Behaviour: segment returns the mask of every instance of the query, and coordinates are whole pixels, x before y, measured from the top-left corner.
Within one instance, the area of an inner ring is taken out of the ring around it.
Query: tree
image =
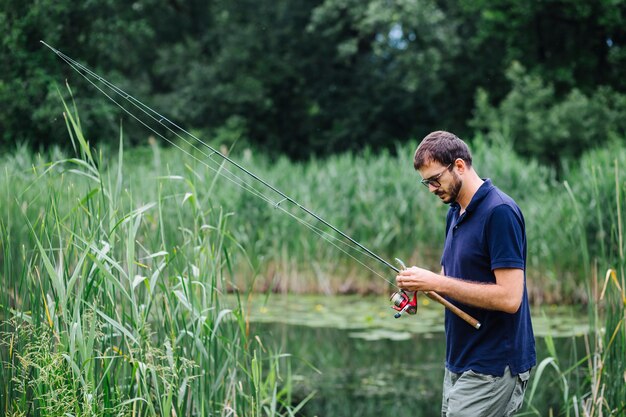
[[[626,135],[626,94],[621,94],[607,87],[599,88],[588,95],[577,89],[572,89],[565,97],[557,97],[553,84],[544,82],[538,75],[529,74],[521,64],[514,62],[507,72],[507,76],[512,84],[512,89],[496,107],[491,105],[486,91],[480,89],[477,95],[476,113],[471,125],[492,137],[497,136],[512,141],[514,148],[519,154],[537,159],[542,162],[558,168],[561,162],[577,158],[591,148],[605,145],[613,141],[622,140]]]
[[[44,145],[64,141],[67,137],[57,90],[58,80],[77,79],[70,69],[39,42],[43,40],[69,54],[75,56],[95,69],[125,85],[124,80],[132,81],[136,90],[142,89],[141,77],[145,70],[140,64],[145,60],[146,51],[132,45],[148,45],[153,33],[141,9],[154,1],[138,1],[129,6],[124,2],[109,0],[94,2],[75,2],[47,0],[32,2],[14,2],[6,0],[0,9],[0,21],[6,29],[0,52],[0,100],[3,110],[0,114],[0,123],[2,127],[2,142],[6,144],[24,141],[37,145]],[[110,132],[118,124],[112,112],[112,105],[102,100],[92,98],[98,93],[86,88],[77,98],[88,132]],[[73,87],[86,87],[80,80]],[[133,54],[123,53],[133,48]]]
[[[626,65],[624,50],[626,39],[626,30],[623,22],[626,15],[626,2],[622,0],[585,1],[577,0],[552,0],[520,2],[513,0],[463,0],[455,10],[458,17],[468,28],[469,38],[467,51],[473,55],[475,64],[487,57],[487,64],[494,68],[492,75],[502,81],[509,66],[513,61],[521,62],[528,70],[554,86],[558,95],[565,95],[574,87],[586,92],[590,92],[600,85],[609,85],[624,93],[626,85],[620,70]],[[491,89],[486,83],[494,81],[485,79],[482,84],[483,88]],[[503,97],[504,91],[492,91],[498,97]]]
[[[22,3],[0,0],[0,22],[7,29],[0,48],[0,120],[3,144],[22,140],[43,145],[67,140],[56,85],[67,79],[74,90],[84,128],[93,141],[116,138],[120,119],[125,123],[124,131],[130,142],[139,142],[151,134],[128,117],[38,43],[41,38],[86,65],[189,130],[200,132],[205,140],[231,143],[239,138],[267,150],[299,158],[348,150],[391,147],[397,141],[421,137],[433,129],[447,129],[469,138],[477,88],[487,91],[490,105],[497,107],[509,94],[513,84],[505,75],[512,62],[522,62],[529,76],[536,76],[552,88],[555,100],[566,98],[575,89],[587,98],[594,97],[599,86],[624,94],[626,85],[620,71],[626,62],[624,18],[626,1],[545,0],[520,3],[513,0],[271,0],[139,0],[129,3],[116,0],[77,3],[66,0],[42,0]],[[587,102],[591,107],[601,103],[600,99]]]

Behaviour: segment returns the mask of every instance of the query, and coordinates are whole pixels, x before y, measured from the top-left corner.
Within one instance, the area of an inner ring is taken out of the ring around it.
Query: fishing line
[[[395,271],[400,272],[397,268],[331,224],[268,183],[184,129],[110,82],[58,50],[41,40],[41,43],[50,49],[80,75],[126,113],[156,135],[160,137],[182,152],[228,180],[245,191],[250,193],[285,213],[309,229],[318,236],[391,285],[397,285],[335,243],[334,240],[382,263]],[[92,80],[89,76],[96,79],[143,113],[204,156],[210,161],[219,165],[217,169],[213,167],[163,135],[127,109]],[[284,201],[288,201],[351,242],[355,247],[290,212],[281,205]],[[228,162],[283,198],[276,202],[249,184],[226,167],[223,162]],[[179,134],[163,122],[172,126],[179,131],[194,139],[199,143],[210,150],[211,154],[208,154]],[[220,164],[213,159],[214,154],[223,158]]]
[[[223,177],[242,189],[250,193],[288,215],[308,228],[314,233],[327,242],[382,279],[393,285],[394,283],[336,244],[333,240],[348,246],[352,249],[366,255],[368,254],[357,248],[350,246],[344,241],[332,235],[290,212],[280,205],[281,202],[275,202],[224,166],[224,160],[221,164],[212,159],[213,153],[207,155],[203,150],[198,148],[183,137],[170,129],[171,132],[205,156],[212,162],[219,165],[216,169],[170,140],[130,112],[117,101],[109,95],[89,79],[85,77],[86,80],[124,111],[148,129],[193,159],[204,165],[218,175]],[[73,68],[76,70],[73,65],[68,63]],[[143,110],[135,105],[139,110]],[[228,176],[224,172],[229,174]]]
[[[331,240],[335,240],[365,255],[368,254],[358,248],[350,246],[344,241],[309,223],[280,206],[280,202],[274,201],[252,186],[246,183],[245,180],[235,174],[223,165],[225,161],[218,163],[212,159],[214,152],[209,155],[172,130],[166,127],[167,129],[186,143],[208,158],[213,163],[218,164],[219,168],[216,169],[170,140],[130,112],[125,108],[121,104],[88,78],[84,77],[91,84],[119,107],[149,130],[169,143],[193,159],[204,165],[212,171],[230,181],[237,186],[250,193],[288,215],[308,228],[327,242],[382,279],[394,286],[395,284],[341,247]],[[68,62],[69,65],[83,76],[72,64]],[[136,105],[134,106],[146,114],[148,114]],[[224,174],[225,171],[229,175]]]
[[[398,273],[400,269],[396,267],[321,217],[282,192],[256,175],[151,108],[84,66],[41,40],[41,43],[51,50],[87,81],[129,115],[151,131],[184,153],[230,181],[242,189],[249,192],[287,214],[379,277],[393,286],[398,286],[380,274],[336,244],[332,239],[381,263]],[[88,75],[106,86],[133,106],[204,156],[213,163],[218,164],[219,169],[215,168],[167,138],[123,106],[95,83]],[[405,291],[401,289],[392,295],[393,308],[398,311],[394,317],[399,318],[404,311],[410,314],[415,314],[417,303],[417,291],[415,291],[411,301]],[[426,295],[444,306],[476,329],[480,329],[480,322],[440,295],[432,291],[425,291]],[[229,163],[281,197],[280,201],[276,202],[226,168],[224,161]],[[280,205],[285,201],[309,215],[345,239],[341,240],[292,213]],[[183,133],[211,151],[208,155],[177,132]],[[216,154],[223,159],[219,165],[212,157]]]

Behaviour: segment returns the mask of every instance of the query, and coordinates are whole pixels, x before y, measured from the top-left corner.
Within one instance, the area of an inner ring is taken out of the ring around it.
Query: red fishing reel
[[[391,295],[390,299],[393,305],[391,307],[398,312],[394,314],[394,318],[399,318],[405,312],[411,315],[416,314],[417,310],[417,291],[413,293],[413,298],[411,299],[407,293],[403,290],[395,292]]]

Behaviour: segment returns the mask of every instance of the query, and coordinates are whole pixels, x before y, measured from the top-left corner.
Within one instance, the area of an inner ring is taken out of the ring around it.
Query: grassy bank
[[[521,415],[532,415],[536,416],[553,415],[597,417],[606,416],[622,416],[626,414],[626,277],[624,267],[626,263],[623,250],[624,228],[620,214],[623,198],[617,167],[615,167],[615,189],[604,197],[613,197],[613,204],[606,206],[596,206],[596,210],[605,212],[610,217],[612,205],[612,213],[617,221],[610,225],[611,236],[601,245],[605,248],[611,247],[615,251],[616,258],[611,262],[615,269],[609,268],[603,275],[599,265],[604,261],[594,261],[588,285],[589,301],[588,307],[590,328],[588,333],[584,335],[584,350],[572,352],[574,366],[563,366],[563,352],[557,352],[552,337],[543,339],[550,355],[536,366],[533,382],[526,400],[526,411]],[[546,409],[538,409],[534,401],[546,388],[552,389],[557,386],[561,393],[561,397],[552,401],[553,406]]]

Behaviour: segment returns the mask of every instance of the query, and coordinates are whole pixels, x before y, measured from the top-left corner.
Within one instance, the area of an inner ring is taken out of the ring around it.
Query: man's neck
[[[460,191],[458,196],[457,201],[461,208],[460,213],[464,213],[467,207],[470,203],[473,197],[484,182],[473,169],[467,172],[466,178],[464,178],[463,185]]]

